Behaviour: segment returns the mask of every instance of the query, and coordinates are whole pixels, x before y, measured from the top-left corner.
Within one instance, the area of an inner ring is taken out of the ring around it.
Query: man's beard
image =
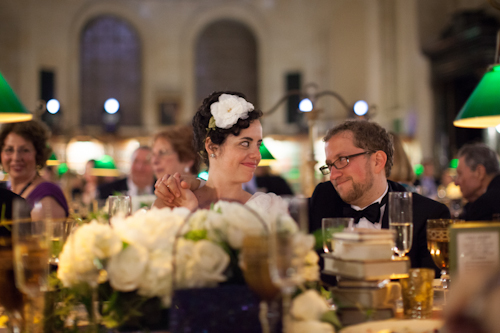
[[[356,205],[357,201],[367,192],[373,187],[374,181],[374,177],[371,170],[367,169],[365,176],[365,182],[361,183],[355,183],[351,177],[352,189],[345,193],[340,192],[336,189],[338,194],[345,203],[352,204]],[[369,168],[368,164],[366,168]]]

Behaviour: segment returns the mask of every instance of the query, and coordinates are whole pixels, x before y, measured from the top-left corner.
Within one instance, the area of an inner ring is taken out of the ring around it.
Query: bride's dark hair
[[[194,146],[207,166],[209,165],[208,154],[205,148],[205,141],[208,136],[214,144],[219,145],[223,144],[230,133],[238,137],[242,129],[248,128],[253,121],[262,117],[262,111],[255,109],[249,112],[247,119],[240,119],[230,129],[224,129],[216,127],[208,131],[209,123],[212,116],[210,106],[214,103],[219,101],[220,94],[228,94],[238,96],[246,99],[245,95],[238,92],[222,91],[213,93],[203,100],[202,105],[201,105],[193,118],[192,124],[194,132]]]

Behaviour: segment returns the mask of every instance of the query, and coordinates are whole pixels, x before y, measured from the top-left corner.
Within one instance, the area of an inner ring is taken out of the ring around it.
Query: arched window
[[[132,26],[120,18],[106,15],[98,17],[88,22],[81,34],[81,76],[81,125],[98,125],[103,124],[104,102],[111,97],[118,100],[120,104],[119,115],[119,125],[141,125],[141,101],[141,76],[140,45],[138,35]]]
[[[197,102],[201,102],[204,98],[214,91],[223,90],[239,91],[245,94],[250,102],[258,104],[257,97],[257,45],[256,40],[252,32],[243,24],[239,22],[230,20],[222,20],[211,24],[201,33],[197,41],[196,50],[196,92]]]

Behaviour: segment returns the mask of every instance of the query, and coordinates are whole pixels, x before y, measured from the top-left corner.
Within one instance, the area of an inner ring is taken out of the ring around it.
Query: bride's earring
[[[185,174],[186,173],[190,173],[188,172],[190,171],[188,166],[187,165],[184,169]]]
[[[215,158],[217,156],[213,153],[211,153],[210,156],[211,158]]]

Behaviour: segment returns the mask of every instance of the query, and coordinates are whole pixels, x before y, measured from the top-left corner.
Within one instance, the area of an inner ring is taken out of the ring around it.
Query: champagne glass
[[[410,250],[412,246],[413,230],[413,221],[412,192],[390,192],[388,205],[389,213],[389,228],[395,231],[395,245],[394,250],[400,257],[404,257]]]
[[[52,220],[51,248],[49,263],[53,266],[57,266],[59,262],[59,255],[67,239],[68,238],[75,223],[74,219],[70,218],[63,218],[63,219]]]
[[[50,231],[51,223],[49,216],[50,212],[46,206],[39,202],[35,204],[31,212],[24,202],[16,200],[13,203],[13,221],[12,236],[13,242],[16,285],[21,292],[27,296],[28,300],[28,307],[26,325],[26,332],[42,332],[43,316],[43,293],[48,290],[49,258]]]
[[[448,289],[450,280],[449,275],[449,228],[452,224],[464,222],[464,220],[452,219],[429,219],[427,222],[427,245],[434,262],[441,270],[441,289]]]

